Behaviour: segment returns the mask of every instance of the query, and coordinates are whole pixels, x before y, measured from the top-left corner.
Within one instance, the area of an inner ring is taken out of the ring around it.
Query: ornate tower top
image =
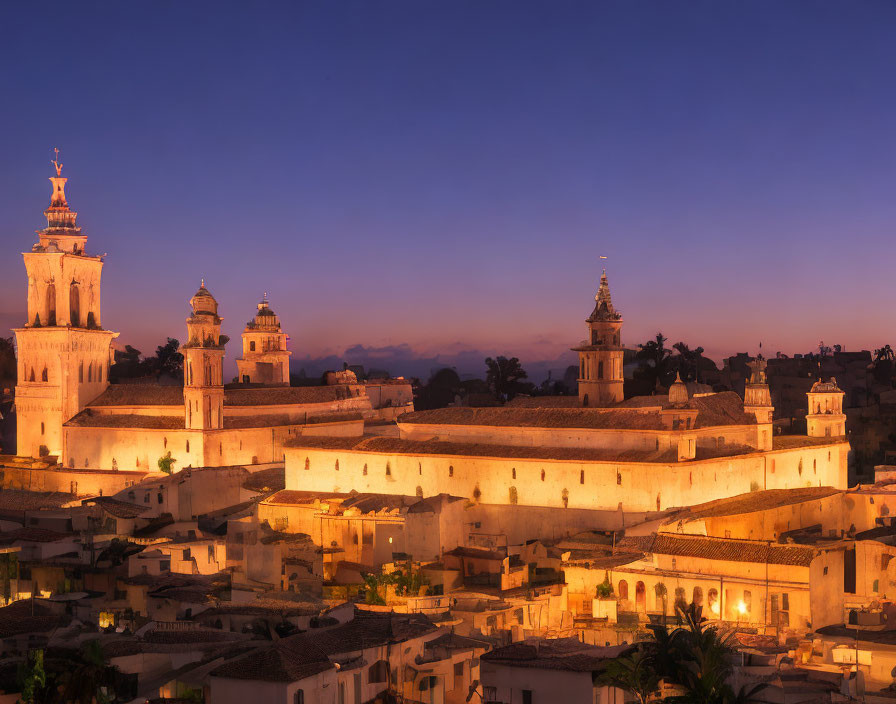
[[[204,284],[204,279],[202,278],[200,287],[194,296],[190,299],[190,303],[193,310],[193,315],[206,314],[212,315],[217,317],[217,311],[218,305],[216,300]]]
[[[65,195],[65,186],[68,178],[61,176],[63,165],[59,160],[59,149],[54,148],[55,158],[50,162],[55,166],[56,176],[48,177],[53,186],[50,206],[44,213],[48,224],[47,228],[38,234],[68,235],[80,235],[80,228],[76,227],[77,213],[70,210]]]
[[[756,358],[746,364],[751,368],[751,374],[749,382],[751,384],[767,384],[767,378],[766,372],[767,366],[767,362],[761,353],[759,353]]]
[[[614,321],[621,320],[621,315],[615,311],[611,297],[606,270],[604,269],[601,276],[599,288],[595,297],[596,305],[591,315],[586,322],[609,321]]]

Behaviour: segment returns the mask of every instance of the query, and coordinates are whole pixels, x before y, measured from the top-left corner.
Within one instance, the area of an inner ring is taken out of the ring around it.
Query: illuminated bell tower
[[[186,428],[197,430],[219,429],[223,427],[223,402],[224,398],[223,373],[224,340],[220,334],[221,318],[217,315],[218,303],[204,285],[204,280],[197,292],[191,299],[192,315],[186,320],[188,342],[181,348],[184,355],[184,370],[185,378],[184,395]]]
[[[824,382],[820,380],[815,382],[808,393],[807,435],[811,437],[840,437],[846,435],[845,423],[847,418],[842,409],[845,394],[838,386],[835,378],[831,377],[830,381]]]
[[[583,344],[572,350],[579,353],[579,376],[578,381],[579,397],[583,406],[606,406],[621,402],[623,398],[623,350],[620,340],[621,329],[623,321],[622,316],[615,310],[611,298],[606,271],[602,273],[594,311],[586,320],[589,337]]]
[[[771,450],[773,441],[773,421],[774,407],[772,403],[766,374],[767,362],[760,352],[755,359],[747,363],[751,370],[751,375],[745,386],[744,403],[744,412],[755,416],[757,423],[757,433],[756,448],[760,450]]]
[[[44,213],[48,227],[38,231],[38,242],[23,257],[28,278],[27,317],[24,327],[15,329],[18,358],[16,397],[17,425],[17,454],[32,457],[55,455],[66,466],[78,466],[78,457],[68,455],[62,425],[79,412],[108,386],[108,373],[112,355],[111,342],[118,334],[102,328],[100,294],[103,257],[85,254],[87,237],[77,225],[77,213],[70,209],[65,194],[67,178],[61,176],[63,166],[56,150],[55,175],[50,177],[52,188],[51,203]]]
[[[253,320],[249,321],[242,335],[242,358],[236,360],[239,382],[249,383],[279,386],[289,386],[289,357],[291,352],[287,350],[288,336],[281,329],[279,318],[270,307],[265,293],[263,300],[257,304],[257,312]]]

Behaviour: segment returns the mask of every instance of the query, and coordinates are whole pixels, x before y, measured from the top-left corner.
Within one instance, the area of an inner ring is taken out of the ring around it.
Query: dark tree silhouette
[[[640,362],[638,370],[639,375],[651,382],[651,389],[659,385],[668,386],[674,380],[674,372],[670,359],[672,351],[666,347],[667,338],[659,331],[653,339],[638,345],[639,349],[634,358]]]
[[[704,349],[702,346],[691,349],[686,343],[679,341],[672,346],[678,353],[676,368],[683,381],[700,381],[700,367],[703,360]]]
[[[527,373],[523,369],[517,356],[509,358],[501,356],[495,358],[487,357],[485,363],[487,368],[486,383],[499,400],[510,400],[521,390],[520,381],[527,378]]]
[[[443,368],[432,375],[429,381],[418,389],[415,401],[415,407],[419,410],[427,410],[445,407],[454,402],[455,398],[461,391],[461,381],[456,371],[450,368]]]
[[[179,351],[179,340],[172,338],[167,338],[166,344],[158,346],[155,357],[147,360],[152,370],[156,375],[167,374],[174,377],[183,378],[183,365],[184,357]]]
[[[13,342],[13,337],[7,338],[0,338],[0,381],[4,381],[15,382],[17,377],[17,368],[15,352]]]

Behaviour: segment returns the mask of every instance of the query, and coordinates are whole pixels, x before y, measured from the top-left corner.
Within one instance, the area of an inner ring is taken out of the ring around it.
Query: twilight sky
[[[147,353],[167,335],[183,339],[188,300],[202,276],[221,304],[231,366],[239,334],[265,289],[290,336],[294,359],[341,356],[354,346],[400,373],[403,358],[479,359],[486,354],[514,354],[529,362],[556,360],[582,336],[605,254],[615,303],[626,319],[622,340],[631,346],[657,332],[706,348],[716,358],[739,351],[807,351],[821,340],[853,349],[892,343],[896,205],[896,5],[887,1],[618,2],[329,0],[325,2],[201,2],[5,3],[0,8],[0,243],[0,328],[24,322],[26,281],[19,253],[31,247],[48,201],[51,149],[59,145],[69,182],[67,194],[94,252],[106,252],[103,323]]]

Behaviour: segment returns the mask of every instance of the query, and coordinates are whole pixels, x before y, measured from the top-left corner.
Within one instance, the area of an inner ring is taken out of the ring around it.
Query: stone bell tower
[[[221,318],[217,315],[218,303],[202,282],[200,288],[191,299],[192,315],[186,320],[188,342],[181,348],[184,355],[184,373],[185,377],[184,394],[186,428],[197,430],[219,429],[223,427],[223,362],[225,338],[220,335]]]
[[[766,374],[767,362],[760,352],[755,359],[747,363],[751,370],[751,375],[745,386],[744,403],[744,412],[755,416],[757,423],[757,431],[756,448],[762,450],[771,450],[773,441],[773,421],[774,407],[772,402]]]
[[[257,312],[253,320],[249,321],[242,335],[242,358],[236,360],[238,372],[238,380],[242,383],[251,383],[278,386],[289,386],[289,357],[291,352],[287,350],[287,335],[281,329],[279,318],[270,307],[265,293],[263,300],[257,304]]]
[[[838,386],[835,378],[831,377],[828,382],[816,381],[808,393],[807,435],[811,437],[840,437],[846,435],[845,423],[847,418],[842,409],[844,393]]]
[[[620,334],[623,321],[622,316],[615,310],[611,298],[606,271],[604,270],[601,277],[594,310],[586,320],[589,337],[578,347],[571,349],[579,353],[579,376],[578,381],[579,397],[583,406],[607,406],[623,401],[623,350],[620,339]]]
[[[63,166],[56,150],[55,175],[50,177],[52,188],[50,205],[44,213],[48,227],[38,231],[38,242],[23,256],[28,279],[27,318],[23,327],[14,330],[18,352],[16,399],[17,425],[17,454],[24,456],[56,455],[62,463],[76,467],[77,458],[67,456],[62,425],[79,412],[108,386],[108,373],[112,355],[111,342],[118,334],[102,328],[100,294],[103,257],[86,254],[87,235],[77,225],[77,213],[70,209],[65,194],[67,178],[61,176]]]

